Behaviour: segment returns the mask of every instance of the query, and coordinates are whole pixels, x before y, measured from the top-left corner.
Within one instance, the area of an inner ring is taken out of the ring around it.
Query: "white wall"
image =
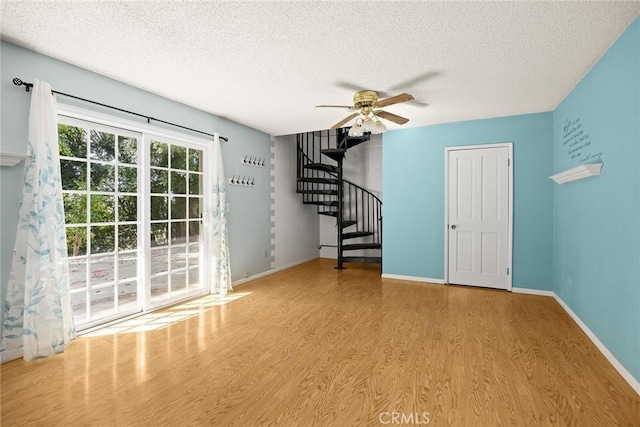
[[[275,198],[274,235],[275,244],[272,268],[280,268],[319,256],[319,229],[318,216],[315,205],[305,205],[302,201],[302,195],[296,193],[296,138],[294,134],[286,136],[274,137],[275,147]]]
[[[366,147],[365,182],[364,187],[376,195],[382,200],[382,135],[374,135],[371,140],[363,145]]]
[[[382,135],[372,135],[370,141],[361,144],[348,150],[343,165],[343,170],[344,178],[370,191],[382,200]],[[337,235],[336,222],[335,218],[319,215],[320,241],[320,245],[337,245]],[[334,247],[323,247],[320,251],[320,256],[326,258],[337,258],[337,249]],[[364,255],[369,253],[362,251],[352,251],[347,255]],[[354,239],[349,243],[358,243],[365,240],[359,239]]]

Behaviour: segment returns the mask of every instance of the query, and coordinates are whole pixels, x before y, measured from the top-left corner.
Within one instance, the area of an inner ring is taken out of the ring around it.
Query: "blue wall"
[[[553,162],[555,173],[581,164],[602,160],[604,164],[601,176],[562,185],[553,185],[554,252],[553,289],[571,308],[630,372],[640,381],[640,19],[637,19],[581,81],[553,113],[554,123]]]
[[[514,142],[514,225],[513,254],[513,286],[546,290],[551,290],[552,262],[552,186],[549,178],[552,168],[552,113],[543,113],[446,124],[386,132],[383,139],[383,163],[384,225],[383,229],[384,273],[438,279],[444,279],[444,247],[445,147],[491,143]]]
[[[518,287],[552,290],[569,306],[636,379],[640,380],[640,18],[638,18],[579,83],[554,112],[447,124],[388,132],[383,138],[384,244],[384,273],[440,279],[444,276],[444,148],[450,146],[513,141],[514,145],[514,221],[513,286]],[[601,176],[562,185],[554,184],[546,177],[581,164],[599,161],[605,162]]]
[[[30,97],[24,90],[13,85],[11,80],[15,77],[31,82],[37,78],[49,82],[55,90],[116,106],[211,133],[216,132],[229,138],[229,142],[222,145],[226,176],[236,174],[256,176],[256,183],[254,188],[228,186],[228,198],[230,209],[229,233],[232,276],[234,280],[269,270],[270,258],[264,256],[264,250],[270,250],[270,168],[247,167],[240,164],[241,156],[249,154],[270,160],[270,136],[264,133],[150,93],[100,75],[2,41],[0,46],[1,72],[1,149],[8,152],[25,153],[27,144],[28,116]],[[11,261],[22,188],[23,163],[13,168],[4,167],[0,169],[0,234],[0,268],[1,292],[0,307],[4,306],[4,299]],[[77,104],[88,109],[93,107],[89,104]],[[130,120],[134,120],[133,116],[124,115]],[[60,101],[69,101],[61,96]]]

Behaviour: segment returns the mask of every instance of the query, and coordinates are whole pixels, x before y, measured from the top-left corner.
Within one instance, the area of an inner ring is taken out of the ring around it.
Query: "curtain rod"
[[[141,114],[127,110],[90,100],[76,96],[53,90],[52,93],[90,103],[115,110],[140,117],[147,119],[148,124],[151,120],[169,125],[208,136],[214,137],[214,134],[209,133],[162,120]],[[25,82],[18,78],[13,78],[13,84],[17,86],[25,86],[26,92],[30,92],[30,88],[34,87],[32,83]],[[219,136],[220,139],[228,143],[228,138]]]

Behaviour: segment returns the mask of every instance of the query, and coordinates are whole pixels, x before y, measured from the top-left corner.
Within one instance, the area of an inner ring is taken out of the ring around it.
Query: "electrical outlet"
[[[249,276],[249,272],[247,272],[249,271],[245,272],[245,278],[248,278]]]
[[[267,258],[268,254],[268,252],[265,248],[264,252],[263,256],[265,257],[263,258]]]
[[[569,275],[568,282],[569,287],[572,287],[572,277],[570,276]]]

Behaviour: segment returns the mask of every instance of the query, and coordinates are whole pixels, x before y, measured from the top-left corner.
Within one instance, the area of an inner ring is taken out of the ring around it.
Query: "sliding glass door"
[[[59,141],[72,303],[76,328],[80,330],[200,294],[204,292],[205,251],[203,213],[208,202],[206,187],[208,145],[183,140],[163,138],[72,118],[59,117]]]

